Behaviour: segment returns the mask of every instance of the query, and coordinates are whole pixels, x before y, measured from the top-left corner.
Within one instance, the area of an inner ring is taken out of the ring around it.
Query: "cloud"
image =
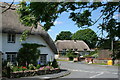
[[[117,18],[120,17],[120,14],[117,14],[113,16],[113,18]]]
[[[55,20],[54,25],[58,24],[62,24],[64,22],[60,21],[56,21]]]
[[[47,31],[51,32],[53,30],[50,29]]]

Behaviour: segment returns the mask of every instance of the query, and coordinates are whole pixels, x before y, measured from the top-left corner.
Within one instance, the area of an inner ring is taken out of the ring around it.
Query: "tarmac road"
[[[73,78],[118,78],[118,67],[116,66],[100,65],[90,64],[84,64],[80,62],[71,62],[59,61],[60,65],[60,66],[62,69],[66,69],[72,72],[71,73],[71,74],[68,75],[61,78],[70,78],[68,79]]]

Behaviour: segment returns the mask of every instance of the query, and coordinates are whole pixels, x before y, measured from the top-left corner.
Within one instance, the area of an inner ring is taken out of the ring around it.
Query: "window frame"
[[[6,52],[7,56],[7,62],[8,60],[8,55],[9,57],[9,61],[13,63],[13,65],[16,61],[17,56],[17,52]],[[13,56],[14,56],[14,57],[13,58]]]
[[[10,43],[15,43],[16,38],[16,34],[8,34],[7,38],[7,42]]]

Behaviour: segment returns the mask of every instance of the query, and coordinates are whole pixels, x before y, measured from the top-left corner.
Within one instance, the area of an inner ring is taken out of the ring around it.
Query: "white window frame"
[[[8,34],[7,38],[8,36],[8,41],[7,39],[8,43],[15,43],[16,35],[14,34]]]
[[[14,64],[16,61],[17,56],[17,52],[6,52],[7,56],[7,61],[12,62]],[[8,61],[8,54],[10,56]],[[14,55],[14,59],[13,57]]]

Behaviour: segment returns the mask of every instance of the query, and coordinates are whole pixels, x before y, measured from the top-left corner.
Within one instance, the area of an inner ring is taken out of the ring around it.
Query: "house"
[[[36,29],[33,28],[32,31],[31,28],[32,27],[24,26],[24,25],[20,23],[18,15],[15,10],[10,9],[8,10],[4,13],[2,15],[2,27],[0,27],[0,50],[3,54],[2,56],[4,62],[4,60],[8,60],[8,59],[12,62],[13,62],[17,61],[15,59],[17,56],[17,54],[19,50],[22,46],[21,44],[24,43],[35,43],[44,45],[47,47],[43,47],[39,48],[41,53],[40,52],[40,57],[39,59],[42,65],[43,64],[44,64],[50,61],[53,61],[54,57],[54,54],[57,53],[57,50],[55,45],[53,41],[47,32],[43,30],[41,26],[39,25],[41,24],[38,24],[38,28]],[[27,38],[27,40],[26,41],[22,41],[21,43],[20,38],[22,34],[25,30],[26,30],[30,31],[31,30],[31,33]]]
[[[83,41],[81,40],[57,40],[55,44],[56,44],[57,50],[60,56],[61,55],[66,55],[66,53],[68,50],[72,50],[73,51],[81,56],[89,54],[90,50],[89,46]]]

